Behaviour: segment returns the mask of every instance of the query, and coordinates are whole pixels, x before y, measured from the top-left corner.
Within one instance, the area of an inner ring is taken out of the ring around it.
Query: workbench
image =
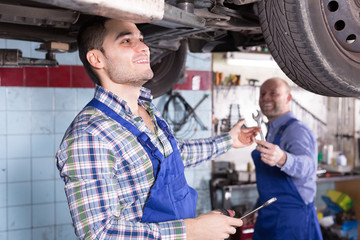
[[[319,184],[330,183],[334,183],[335,190],[339,191],[348,195],[354,202],[354,209],[356,214],[356,218],[360,220],[360,187],[359,189],[360,181],[360,174],[352,173],[344,175],[339,176],[323,177],[318,177],[317,182]],[[248,183],[241,183],[234,185],[229,185],[219,186],[217,189],[221,191],[221,201],[220,206],[226,209],[230,209],[234,206],[232,206],[231,198],[234,192],[241,191],[248,191],[252,189],[256,192],[256,182]],[[359,231],[359,237],[360,235],[360,229]]]
[[[360,174],[348,174],[346,175],[330,177],[318,177],[317,183],[335,182],[335,190],[337,190],[347,194],[351,197],[356,204],[359,210],[356,210],[357,214],[360,214],[360,193],[359,187],[360,179]],[[256,182],[252,183],[240,183],[236,185],[225,185],[218,188],[222,193],[222,207],[227,209],[231,208],[231,203],[230,199],[233,191],[237,191],[247,189],[256,188]],[[353,199],[352,195],[355,197]]]

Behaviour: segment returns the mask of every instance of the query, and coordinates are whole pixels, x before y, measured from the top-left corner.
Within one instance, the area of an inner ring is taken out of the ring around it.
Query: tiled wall
[[[41,68],[37,67],[15,68],[0,68],[0,240],[76,239],[73,228],[68,207],[63,189],[64,185],[56,169],[54,155],[66,129],[75,116],[93,96],[93,85],[85,73],[78,58],[77,53],[57,54],[57,59],[60,64],[60,68]],[[205,95],[211,94],[210,88],[211,84],[211,54],[189,54],[187,64],[187,82],[175,87],[193,107]],[[206,164],[186,171],[186,175],[190,185],[199,191],[198,214],[210,210],[208,183],[210,176],[210,164]],[[196,112],[209,129],[203,131],[196,127],[185,136],[192,136],[195,132],[197,137],[209,137],[211,121],[211,97],[208,97],[199,107]],[[13,41],[0,39],[0,48],[17,48],[23,50],[23,57],[43,58],[43,54],[33,51],[39,44],[21,41]],[[192,87],[192,80],[194,76],[199,76],[202,81],[201,90],[195,91],[189,91]],[[154,100],[161,110],[165,97]]]
[[[93,95],[93,89],[46,88],[0,87],[0,117],[1,121],[0,132],[0,215],[0,239],[75,239],[70,216],[63,188],[64,184],[59,177],[55,164],[54,155],[65,130],[76,114]]]

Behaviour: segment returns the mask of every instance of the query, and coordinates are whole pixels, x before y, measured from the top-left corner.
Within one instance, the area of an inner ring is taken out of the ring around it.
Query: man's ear
[[[101,60],[103,55],[101,51],[95,49],[93,50],[88,51],[86,56],[87,60],[92,67],[99,69],[104,67],[103,63],[105,62]]]
[[[292,100],[292,96],[291,93],[289,93],[287,98],[287,102],[290,102]]]

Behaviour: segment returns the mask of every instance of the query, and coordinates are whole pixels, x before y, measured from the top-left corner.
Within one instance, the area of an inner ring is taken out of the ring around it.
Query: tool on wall
[[[230,128],[236,124],[241,118],[242,120],[242,117],[240,111],[240,104],[230,104],[229,114],[229,118]]]
[[[217,85],[221,85],[222,83],[223,77],[223,73],[221,72],[216,72],[215,75],[215,84]]]
[[[225,118],[221,119],[220,122],[216,128],[216,129],[219,128],[220,132],[228,132],[239,120],[243,119],[243,118],[240,111],[240,104],[230,104],[229,109],[229,115]],[[246,127],[244,123],[243,127]]]
[[[218,85],[233,86],[240,85],[241,83],[241,75],[238,75],[230,74],[227,76],[225,78],[223,72],[217,72],[219,71],[215,72],[215,85],[220,86]]]
[[[258,79],[254,79],[250,78],[252,79],[247,78],[247,80],[250,86],[256,86],[256,84],[260,81]]]
[[[175,133],[180,131],[189,120],[193,118],[197,124],[201,127],[201,130],[209,130],[194,111],[209,97],[209,94],[205,94],[199,102],[193,107],[189,104],[179,92],[170,92],[169,94],[170,96],[164,105],[163,114],[164,119],[171,124],[173,129]],[[172,103],[174,108],[173,111],[174,116],[172,118],[170,115],[170,103]],[[183,115],[180,118],[179,114]]]

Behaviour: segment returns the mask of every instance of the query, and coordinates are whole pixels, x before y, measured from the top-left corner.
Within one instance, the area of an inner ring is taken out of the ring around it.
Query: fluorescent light
[[[275,68],[279,68],[276,62],[275,62],[270,54],[249,53],[233,52],[227,52],[225,56],[226,63],[230,65],[241,66],[258,67]]]
[[[239,66],[257,67],[274,68],[279,68],[277,64],[274,60],[270,61],[271,60],[258,60],[240,59],[226,59],[226,63],[230,65]]]

